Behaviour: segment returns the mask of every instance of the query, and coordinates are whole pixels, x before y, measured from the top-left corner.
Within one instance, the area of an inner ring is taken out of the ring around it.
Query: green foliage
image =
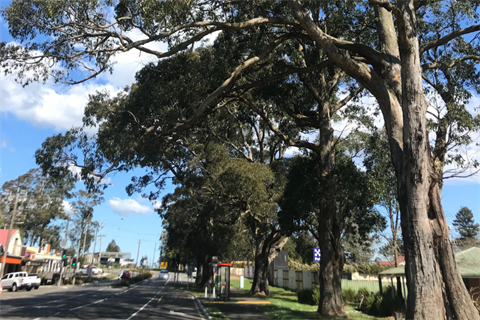
[[[120,252],[120,248],[116,243],[114,239],[112,239],[112,240],[108,245],[106,249],[106,252]]]
[[[474,223],[473,214],[470,209],[466,207],[462,207],[456,214],[456,219],[452,222],[460,236],[461,241],[472,239],[476,239],[479,233],[480,225]]]
[[[320,290],[318,286],[317,286],[312,289],[302,289],[298,291],[297,292],[298,303],[313,305],[318,305],[320,298]]]
[[[345,302],[351,303],[356,301],[357,294],[356,293],[353,289],[348,288],[346,289],[342,289],[343,298]]]
[[[361,301],[363,296],[363,301],[359,309],[364,313],[375,316],[384,317],[393,316],[397,312],[405,312],[404,305],[403,301],[396,295],[395,288],[390,286],[385,286],[382,294],[379,292],[373,293],[364,288],[359,290],[357,293],[357,301]]]
[[[391,268],[391,266],[385,265],[381,265],[374,263],[364,263],[362,264],[346,264],[344,267],[344,272],[354,273],[355,272],[371,275],[377,275],[381,272],[387,269]]]
[[[17,208],[17,215],[14,226],[22,231],[24,243],[30,245],[39,244],[40,241],[51,244],[52,248],[58,248],[61,237],[60,232],[60,226],[53,221],[66,219],[66,215],[63,208],[63,200],[72,197],[71,191],[75,185],[69,181],[59,180],[48,175],[43,176],[40,169],[31,169],[26,173],[13,180],[5,182],[1,189],[0,207],[2,215],[2,220],[10,221],[11,214],[13,210],[16,194],[19,193]]]
[[[289,270],[304,271],[319,271],[320,266],[319,263],[315,263],[310,265],[306,264],[303,264],[299,262],[292,260],[289,259],[288,264]]]

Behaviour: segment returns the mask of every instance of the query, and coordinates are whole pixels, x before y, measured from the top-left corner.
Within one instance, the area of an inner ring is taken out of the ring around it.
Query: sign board
[[[56,256],[61,256],[61,251],[59,250],[58,249],[55,253]]]
[[[66,249],[67,243],[67,239],[62,239],[64,240],[61,240],[60,244],[60,248],[65,249]]]
[[[321,255],[320,248],[313,248],[313,258],[314,262],[320,262]]]
[[[212,256],[212,265],[216,266],[218,262],[218,256]]]
[[[168,262],[161,262],[161,268],[163,269],[168,268]]]

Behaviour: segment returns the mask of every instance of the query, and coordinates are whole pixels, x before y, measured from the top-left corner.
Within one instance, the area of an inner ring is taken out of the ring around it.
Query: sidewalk
[[[229,301],[221,301],[213,299],[206,299],[203,297],[199,297],[199,299],[205,308],[213,307],[217,308],[221,312],[229,319],[234,320],[242,320],[246,319],[251,320],[270,320],[258,307],[262,305],[268,305],[271,303],[263,299],[246,295],[244,290],[232,287],[231,288]]]

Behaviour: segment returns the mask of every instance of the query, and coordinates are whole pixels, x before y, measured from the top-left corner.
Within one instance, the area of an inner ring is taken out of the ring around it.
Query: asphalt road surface
[[[33,320],[48,319],[118,319],[129,320],[154,319],[177,320],[181,319],[192,320],[199,320],[204,319],[198,310],[194,300],[190,294],[173,289],[170,284],[173,279],[173,274],[168,282],[154,277],[129,288],[112,288],[104,284],[99,284],[66,288],[47,287],[43,286],[37,290],[13,292],[4,292],[0,297],[0,319],[24,320],[29,319]]]

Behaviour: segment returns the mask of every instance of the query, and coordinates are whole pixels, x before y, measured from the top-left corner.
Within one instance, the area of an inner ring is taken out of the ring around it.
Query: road
[[[0,319],[22,320],[29,319],[33,320],[48,319],[120,319],[127,320],[156,319],[177,320],[181,319],[192,320],[199,320],[204,319],[198,311],[193,296],[181,291],[175,290],[170,286],[174,276],[168,281],[153,278],[146,280],[128,288],[113,288],[101,283],[93,285],[66,288],[48,287],[42,286],[39,290],[12,292],[4,292],[0,297]]]

